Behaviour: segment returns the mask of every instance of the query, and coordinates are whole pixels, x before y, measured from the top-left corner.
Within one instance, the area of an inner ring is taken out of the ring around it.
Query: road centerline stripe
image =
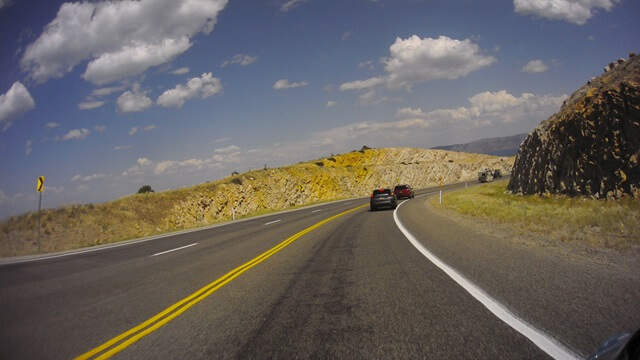
[[[430,251],[408,231],[400,221],[396,212],[404,202],[399,204],[393,214],[394,220],[398,228],[415,248],[424,256],[478,301],[493,314],[499,319],[527,338],[540,349],[555,359],[576,360],[580,358],[557,340],[543,332],[519,317],[504,305],[493,298],[481,288],[438,257]]]
[[[203,300],[234,279],[253,267],[264,261],[302,236],[323,225],[342,216],[360,209],[369,205],[365,204],[332,216],[321,221],[291,236],[272,248],[243,264],[230,271],[221,277],[201,288],[192,294],[174,304],[140,324],[111,339],[95,348],[75,358],[76,359],[107,359],[120,352],[132,344],[166,324],[199,302]]]
[[[273,220],[275,221],[268,222],[263,225],[267,226],[265,225],[270,225],[281,221],[281,219],[277,219],[279,220]]]
[[[151,255],[149,256],[152,257],[153,257],[177,251],[188,248],[194,246],[195,246],[199,243],[194,243],[189,245],[188,245],[173,249],[161,252]]]

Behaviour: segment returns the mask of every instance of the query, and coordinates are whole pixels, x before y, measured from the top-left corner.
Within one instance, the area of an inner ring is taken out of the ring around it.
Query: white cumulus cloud
[[[143,166],[148,165],[152,163],[152,161],[145,157],[143,158],[139,158],[138,157],[137,162],[139,166]]]
[[[403,108],[398,110],[396,116],[400,118],[406,118],[402,121],[413,120],[422,127],[443,129],[453,127],[464,126],[468,128],[487,126],[518,122],[527,120],[532,121],[537,121],[559,109],[566,96],[535,95],[528,93],[524,93],[519,96],[515,96],[504,90],[496,92],[485,91],[468,98],[471,106],[446,109],[439,109],[425,113],[419,108]]]
[[[302,87],[308,85],[307,81],[296,82],[290,83],[288,79],[280,79],[275,82],[273,86],[274,89],[279,90],[291,88]]]
[[[469,40],[458,40],[443,36],[436,38],[422,38],[414,35],[407,39],[397,38],[390,48],[391,57],[383,61],[385,65],[385,70],[388,74],[387,82],[390,88],[396,89],[403,88],[410,90],[413,84],[439,79],[447,79],[451,80],[463,77],[476,70],[491,65],[497,61],[494,57],[482,54],[478,45],[473,43]]]
[[[548,68],[548,67],[543,61],[539,60],[530,60],[526,65],[525,64],[521,70],[522,72],[533,73],[540,73],[544,72],[549,69]]]
[[[75,129],[71,130],[66,134],[65,135],[56,137],[56,140],[61,141],[67,141],[72,139],[79,140],[83,140],[87,138],[90,133],[88,129],[84,128],[80,129]]]
[[[118,97],[116,104],[117,104],[117,109],[119,113],[141,112],[152,106],[153,104],[152,100],[146,95],[146,92],[141,90],[139,85],[137,83],[133,85],[132,91],[127,91]]]
[[[420,38],[417,34],[406,39],[396,38],[395,42],[390,46],[390,57],[381,59],[386,75],[372,78],[344,83],[340,87],[340,91],[351,90],[365,90],[384,84],[393,90],[405,89],[411,91],[413,85],[420,83],[438,79],[447,79],[452,80],[466,76],[470,73],[484,67],[491,65],[497,61],[493,56],[483,55],[479,46],[468,39],[458,40],[443,36],[436,38]]]
[[[7,130],[12,124],[14,120],[35,107],[35,101],[21,82],[15,82],[6,94],[0,95],[0,129],[3,131]]]
[[[38,82],[44,82],[52,78],[60,78],[83,62],[88,61],[83,77],[87,80],[97,84],[106,84],[131,76],[140,74],[151,67],[166,63],[183,53],[192,45],[191,39],[199,33],[209,34],[213,29],[218,15],[227,4],[227,0],[125,0],[67,3],[62,4],[55,19],[48,24],[40,36],[27,47],[21,60],[22,69]]]
[[[178,84],[175,88],[165,91],[157,100],[157,104],[163,107],[182,107],[186,101],[196,97],[204,99],[222,92],[223,87],[219,79],[214,77],[211,72],[207,73],[203,73],[201,77],[197,77],[189,79],[186,84]]]
[[[595,14],[596,10],[600,8],[609,12],[620,0],[514,0],[513,2],[516,13],[524,15],[533,15],[553,20],[562,20],[579,25],[583,25]]]

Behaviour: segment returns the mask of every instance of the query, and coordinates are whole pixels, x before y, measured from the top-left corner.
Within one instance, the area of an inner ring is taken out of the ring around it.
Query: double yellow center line
[[[323,225],[337,218],[369,205],[365,204],[333,216],[319,222],[310,227],[299,232],[283,241],[279,244],[244,264],[230,271],[221,277],[207,285],[185,298],[172,305],[161,312],[133,328],[111,339],[99,346],[75,358],[77,359],[107,359],[120,352],[140,339],[158,329],[183,313],[193,306],[218,290],[246,271],[257,265],[273,255],[302,236]]]

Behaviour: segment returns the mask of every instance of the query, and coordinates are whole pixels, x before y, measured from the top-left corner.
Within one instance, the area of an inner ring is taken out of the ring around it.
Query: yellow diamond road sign
[[[37,192],[42,192],[44,187],[44,183],[45,177],[43,176],[39,176],[37,182]]]

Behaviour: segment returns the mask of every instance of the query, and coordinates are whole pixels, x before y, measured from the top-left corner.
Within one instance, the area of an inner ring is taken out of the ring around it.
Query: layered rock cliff
[[[640,196],[640,57],[632,53],[628,61],[623,59],[606,67],[604,74],[591,80],[568,98],[559,112],[537,126],[521,145],[518,152],[508,187],[512,193],[527,194],[564,194],[572,196],[582,195],[597,198],[615,198],[623,196]]]

